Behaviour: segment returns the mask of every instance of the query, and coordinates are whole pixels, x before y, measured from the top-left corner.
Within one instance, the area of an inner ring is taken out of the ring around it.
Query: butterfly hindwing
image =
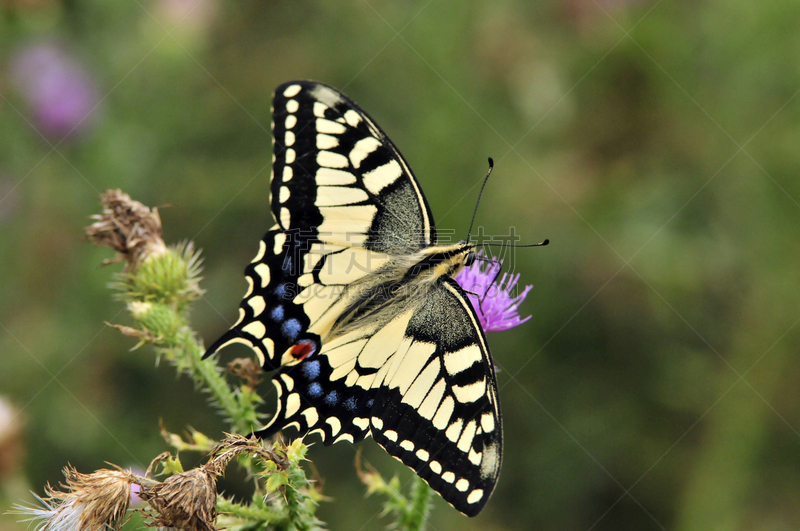
[[[468,515],[477,514],[489,498],[499,473],[502,450],[502,436],[497,389],[488,349],[474,313],[457,284],[448,278],[429,293],[425,300],[407,309],[374,333],[350,333],[323,346],[320,355],[311,356],[296,366],[285,367],[272,379],[279,395],[277,414],[261,435],[270,435],[292,424],[303,433],[318,430],[326,445],[344,439],[357,442],[370,435],[390,453],[412,469],[460,511]]]
[[[418,184],[406,162],[393,144],[368,115],[346,96],[331,87],[315,82],[299,81],[285,84],[277,88],[273,99],[274,149],[273,174],[271,184],[271,209],[278,223],[284,230],[295,229],[334,245],[361,246],[374,251],[396,254],[405,254],[435,243],[435,229],[430,210]]]
[[[499,475],[502,452],[501,416],[493,367],[484,336],[474,312],[459,286],[451,279],[446,279],[430,293],[411,319],[406,332],[406,341],[410,341],[406,355],[398,362],[398,372],[379,387],[373,416],[381,419],[372,428],[373,438],[390,453],[412,469],[459,511],[470,516],[478,514],[490,496]]]

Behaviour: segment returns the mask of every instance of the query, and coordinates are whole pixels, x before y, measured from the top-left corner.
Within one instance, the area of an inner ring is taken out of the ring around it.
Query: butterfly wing
[[[271,209],[280,227],[285,230],[298,230],[306,237],[341,246],[360,246],[370,250],[398,255],[407,254],[436,243],[435,228],[430,209],[412,172],[396,147],[368,115],[346,96],[335,89],[319,83],[307,81],[295,81],[279,86],[273,98],[274,156],[271,184]]]
[[[502,453],[501,419],[493,364],[478,319],[460,287],[451,279],[444,279],[417,304],[398,313],[394,319],[378,330],[355,331],[323,346],[320,355],[308,358],[298,365],[282,368],[273,380],[279,394],[277,414],[260,435],[269,436],[290,425],[303,432],[318,431],[327,445],[342,439],[357,442],[370,435],[391,454],[411,468],[458,510],[470,516],[477,514],[488,500],[498,477]]]

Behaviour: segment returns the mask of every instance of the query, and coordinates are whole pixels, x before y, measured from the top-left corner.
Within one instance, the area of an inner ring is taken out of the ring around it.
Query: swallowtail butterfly
[[[271,210],[276,222],[260,242],[259,252],[245,270],[249,288],[240,306],[238,322],[208,349],[207,356],[236,341],[252,347],[264,369],[277,371],[272,380],[278,392],[277,413],[257,435],[268,436],[292,425],[302,433],[319,432],[325,445],[344,440],[357,443],[369,435],[421,477],[459,511],[471,517],[481,512],[498,479],[502,453],[501,417],[492,359],[476,313],[453,277],[475,259],[473,243],[439,244],[430,208],[413,173],[395,145],[360,107],[339,91],[317,82],[295,81],[277,87],[273,102],[273,173],[271,179]]]

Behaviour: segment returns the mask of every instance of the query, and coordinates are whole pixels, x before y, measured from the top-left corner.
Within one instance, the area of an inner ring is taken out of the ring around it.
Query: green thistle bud
[[[145,329],[157,337],[164,338],[170,338],[175,337],[179,328],[182,324],[182,318],[173,308],[164,304],[133,301],[127,305],[134,318],[138,320]]]
[[[168,248],[162,253],[150,255],[144,259],[135,273],[124,273],[118,287],[124,291],[123,297],[128,300],[135,300],[149,302],[159,302],[175,306],[179,311],[183,311],[187,303],[198,298],[203,294],[199,286],[200,259],[198,254],[190,243]]]

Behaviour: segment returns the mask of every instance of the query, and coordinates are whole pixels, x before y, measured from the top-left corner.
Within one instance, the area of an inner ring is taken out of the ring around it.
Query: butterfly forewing
[[[348,98],[333,88],[317,83],[303,81],[287,83],[277,88],[273,102],[274,148],[273,176],[271,183],[271,210],[283,229],[298,229],[335,245],[362,246],[375,251],[397,254],[406,254],[435,243],[435,230],[430,210],[418,184],[400,153],[370,117]]]
[[[341,440],[358,442],[368,435],[417,473],[458,510],[470,516],[477,514],[488,500],[498,477],[502,452],[501,420],[493,365],[481,327],[460,286],[446,273],[416,282],[424,256],[445,256],[453,249],[437,245],[433,220],[421,189],[398,150],[367,114],[340,92],[321,84],[299,80],[278,87],[273,101],[274,157],[270,208],[278,223],[263,237],[257,256],[245,271],[250,287],[242,302],[238,323],[209,348],[208,355],[234,341],[252,346],[266,370],[278,369],[272,380],[278,392],[278,410],[260,435],[267,436],[289,426],[321,434],[325,445]]]

